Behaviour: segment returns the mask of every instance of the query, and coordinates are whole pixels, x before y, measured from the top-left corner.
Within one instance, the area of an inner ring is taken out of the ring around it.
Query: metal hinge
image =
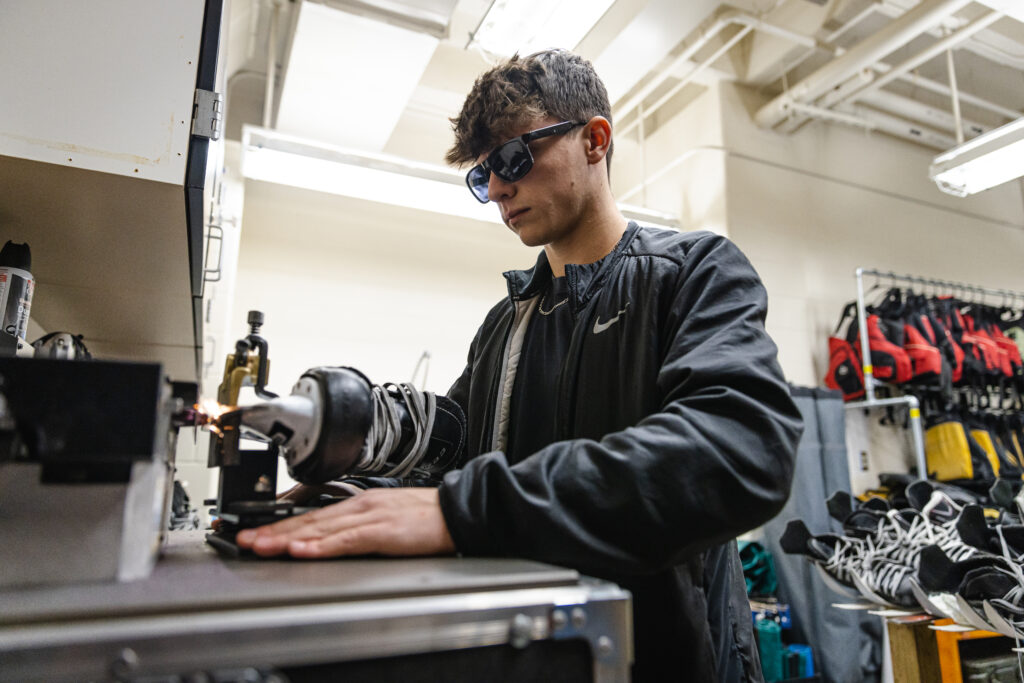
[[[223,95],[217,92],[196,88],[194,100],[192,123],[192,135],[208,138],[212,140],[219,140],[223,131]]]

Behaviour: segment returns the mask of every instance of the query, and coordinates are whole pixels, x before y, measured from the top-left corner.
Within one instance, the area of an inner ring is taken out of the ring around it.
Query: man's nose
[[[488,197],[490,201],[497,202],[514,194],[516,184],[505,181],[499,177],[492,171],[489,176],[488,189]]]

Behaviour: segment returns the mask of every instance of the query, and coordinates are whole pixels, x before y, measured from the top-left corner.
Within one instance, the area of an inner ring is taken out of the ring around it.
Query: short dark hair
[[[534,53],[526,57],[514,56],[490,69],[476,80],[458,116],[451,119],[456,140],[446,156],[448,164],[460,165],[473,161],[514,135],[514,131],[525,122],[550,115],[561,120],[585,122],[596,116],[603,116],[611,122],[611,108],[606,89],[589,61],[566,50],[556,49]],[[609,170],[612,150],[610,145],[606,158]]]

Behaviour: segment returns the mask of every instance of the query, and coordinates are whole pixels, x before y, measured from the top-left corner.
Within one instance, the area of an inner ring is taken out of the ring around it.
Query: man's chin
[[[516,234],[524,245],[531,248],[544,246],[547,242],[544,237],[527,229],[525,230],[509,226],[509,229]]]

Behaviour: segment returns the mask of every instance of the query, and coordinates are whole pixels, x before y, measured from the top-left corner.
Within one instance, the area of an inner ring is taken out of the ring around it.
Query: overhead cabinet
[[[171,378],[196,381],[201,352],[204,209],[203,189],[208,183],[207,156],[221,105],[214,89],[223,0],[96,0],[86,3],[41,0],[0,5],[0,238],[31,244],[36,285],[31,318],[45,332],[81,333],[93,356],[162,362]]]

